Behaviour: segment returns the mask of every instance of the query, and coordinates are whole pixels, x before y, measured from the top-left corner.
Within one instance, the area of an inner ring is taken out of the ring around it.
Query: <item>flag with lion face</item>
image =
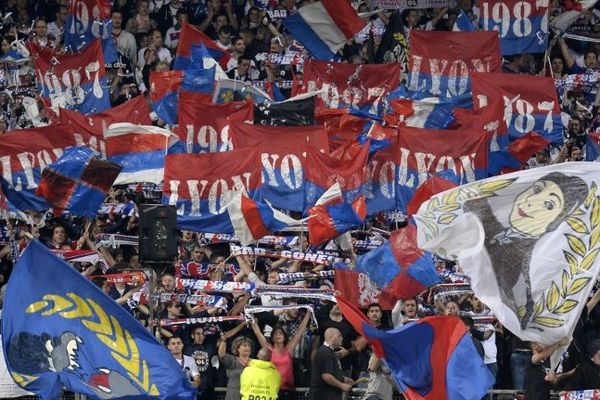
[[[583,162],[556,165],[528,170],[475,182],[438,194],[422,205],[415,217],[418,228],[418,243],[421,248],[451,260],[457,261],[464,273],[470,277],[473,290],[480,299],[492,309],[502,324],[522,339],[550,344],[571,334],[595,282],[600,265],[598,254],[600,250],[600,197],[598,193],[600,182],[600,164]]]

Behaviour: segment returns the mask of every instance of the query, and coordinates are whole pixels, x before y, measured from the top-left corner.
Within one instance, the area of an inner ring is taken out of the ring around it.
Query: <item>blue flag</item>
[[[45,399],[58,398],[62,388],[94,398],[160,399],[195,399],[195,394],[178,364],[168,350],[159,344],[151,334],[120,306],[66,263],[55,256],[38,241],[33,241],[22,255],[15,267],[7,287],[2,325],[4,354],[9,372],[15,381],[22,387]]]

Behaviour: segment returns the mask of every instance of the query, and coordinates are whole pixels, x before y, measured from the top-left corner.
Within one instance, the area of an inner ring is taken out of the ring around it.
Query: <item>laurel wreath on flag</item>
[[[566,221],[573,233],[565,233],[569,249],[563,251],[568,267],[562,271],[561,281],[552,281],[548,289],[534,304],[533,314],[531,318],[532,322],[543,327],[554,328],[562,327],[565,323],[563,316],[577,307],[579,302],[571,297],[580,293],[590,282],[592,278],[583,276],[593,265],[600,251],[600,196],[596,195],[598,188],[595,182],[590,187],[589,194],[583,205],[574,211]],[[428,241],[439,234],[439,226],[450,225],[458,216],[458,211],[462,209],[462,205],[466,200],[484,197],[490,197],[513,183],[516,179],[504,179],[491,182],[475,183],[449,191],[441,197],[433,197],[427,205],[426,211],[420,213],[416,218],[426,227],[425,236]],[[525,306],[518,309],[520,318],[525,315]]]
[[[600,251],[600,196],[596,196],[597,186],[595,182],[590,186],[590,191],[583,205],[574,211],[566,221],[572,231],[577,234],[569,233],[565,234],[570,250],[562,250],[568,267],[563,270],[560,281],[552,281],[548,290],[534,305],[533,322],[545,327],[555,328],[563,326],[565,322],[561,317],[577,307],[580,302],[571,298],[581,292],[592,281],[591,277],[582,276],[593,266]]]
[[[27,307],[25,311],[30,314],[40,312],[42,316],[50,316],[57,314],[66,319],[79,319],[86,328],[95,333],[98,340],[111,349],[111,355],[127,373],[130,378],[143,390],[150,396],[160,396],[157,386],[150,383],[149,370],[146,360],[141,360],[137,344],[129,332],[123,329],[115,317],[107,314],[101,306],[92,299],[84,299],[74,293],[67,293],[66,296],[51,294],[44,295],[41,301],[34,302]]]

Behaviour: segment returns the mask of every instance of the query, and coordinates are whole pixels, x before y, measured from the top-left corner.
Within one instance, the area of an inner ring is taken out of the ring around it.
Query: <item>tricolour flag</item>
[[[286,28],[310,53],[315,59],[326,60],[332,60],[336,58],[338,52],[345,46],[347,39],[353,38],[355,34],[362,30],[366,24],[348,2],[342,2],[335,0],[321,0],[301,7],[298,12],[284,19],[283,24]]]
[[[105,69],[105,63],[99,40],[95,40],[78,53],[74,54],[65,52],[58,52],[50,48],[38,46],[32,41],[28,42],[28,47],[32,55],[39,88],[42,92],[42,96],[50,100],[52,107],[57,108],[59,107],[78,110],[84,114],[91,114],[101,112],[111,107],[108,88],[109,84]]]
[[[314,246],[323,244],[361,225],[366,217],[367,209],[365,198],[361,195],[350,203],[345,201],[339,183],[335,182],[317,201],[316,204],[308,209],[308,223],[309,243]]]
[[[385,360],[404,396],[410,400],[448,400],[481,399],[494,384],[494,379],[475,347],[467,328],[460,318],[454,316],[426,317],[391,331],[380,331],[371,325],[363,314],[344,298],[335,297],[345,318],[371,345],[376,356]]]
[[[242,246],[246,246],[259,240],[264,237],[289,226],[300,225],[303,221],[298,221],[275,209],[269,204],[254,200],[241,191],[236,191],[231,193],[230,200],[227,204],[227,209],[236,235]]]
[[[69,265],[55,256],[38,241],[33,240],[18,261],[7,286],[2,319],[2,337],[4,354],[11,376],[20,386],[44,399],[58,399],[63,388],[93,398],[113,398],[144,399],[150,398],[189,399],[195,398],[195,393],[181,369],[167,349],[163,346],[134,318],[87,279],[82,276]]]
[[[217,44],[209,37],[200,30],[187,22],[183,22],[181,28],[181,32],[179,37],[174,65],[174,69],[179,70],[185,70],[189,68],[191,64],[193,46],[204,45],[211,57],[215,59],[225,70],[231,58],[230,54],[216,45]]]
[[[83,147],[68,147],[57,161],[49,165],[43,170],[39,185],[36,191],[36,195],[44,197],[53,208],[70,212],[75,215],[95,216],[105,198],[108,191],[114,183],[122,168],[121,166],[112,162],[98,159],[91,149]]]
[[[504,326],[523,340],[552,344],[572,334],[580,314],[595,283],[600,267],[597,257],[600,252],[600,165],[596,163],[573,162],[526,170],[472,183],[438,194],[422,205],[415,219],[418,226],[418,243],[420,247],[444,258],[457,261],[463,272],[471,278],[471,285],[476,295],[489,307]]]
[[[157,184],[163,182],[165,156],[169,147],[178,141],[177,136],[170,131],[150,125],[139,125],[127,123],[119,123],[111,125],[105,133],[107,159],[123,167],[114,184],[118,185],[132,183],[149,182]]]

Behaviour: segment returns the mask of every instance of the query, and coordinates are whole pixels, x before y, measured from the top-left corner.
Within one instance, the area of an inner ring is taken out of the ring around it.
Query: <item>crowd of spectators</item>
[[[261,296],[254,298],[248,293],[226,295],[227,305],[216,307],[174,301],[158,305],[158,319],[149,319],[148,308],[135,295],[143,286],[106,282],[98,265],[78,262],[73,266],[92,279],[163,341],[205,399],[214,399],[214,387],[227,387],[226,400],[240,399],[245,368],[271,375],[269,359],[280,376],[279,399],[292,399],[296,387],[311,387],[314,398],[334,399],[362,383],[366,399],[390,399],[395,389],[388,368],[375,356],[366,342],[344,318],[335,302]],[[248,0],[115,0],[112,5],[112,35],[119,53],[119,62],[109,65],[111,103],[115,106],[137,95],[148,95],[150,71],[170,71],[183,20],[197,26],[233,57],[225,72],[231,78],[263,86],[265,81],[286,82],[302,74],[302,63],[279,64],[266,55],[306,54],[301,45],[281,27],[281,18],[311,2],[307,0],[254,1]],[[427,315],[456,315],[463,318],[486,365],[497,378],[496,388],[526,390],[529,398],[546,398],[549,390],[600,388],[600,327],[599,290],[590,298],[574,336],[552,346],[522,342],[496,321],[488,308],[462,284],[467,282],[456,265],[440,260],[436,264],[450,290],[430,289],[413,299],[398,302],[393,310],[384,311],[379,304],[372,304],[364,311],[371,322],[380,329],[389,329]],[[39,112],[34,72],[24,43],[30,39],[40,45],[62,49],[69,7],[68,0],[4,0],[0,6],[0,133],[45,124],[44,111]],[[33,237],[41,238],[52,250],[97,249],[109,266],[107,273],[121,273],[142,268],[136,245],[97,246],[100,234],[138,235],[138,204],[155,202],[160,196],[160,187],[141,185],[133,187],[115,187],[105,202],[123,205],[118,212],[108,212],[91,219],[47,214],[31,216],[39,223],[4,225],[0,280],[5,283],[13,266],[15,240],[21,248]],[[332,278],[315,275],[324,267],[300,261],[231,255],[227,244],[209,244],[200,233],[180,231],[178,262],[159,271],[159,292],[177,293],[178,270],[191,263],[209,266],[201,277],[208,280],[278,284],[280,273],[302,272],[307,275],[296,286],[333,290]],[[565,144],[538,152],[522,168],[532,168],[559,162],[584,160],[588,136],[600,132],[600,100],[594,91],[569,86],[561,94],[562,116],[565,129]],[[569,74],[594,73],[598,67],[598,43],[551,36],[546,55],[520,54],[504,59],[504,73],[552,75],[557,81]],[[476,20],[480,10],[472,0],[459,0],[456,8],[410,9],[401,12],[408,45],[412,29],[451,30],[460,10]],[[384,11],[368,16],[368,26],[342,49],[344,62],[359,64],[374,62],[372,54],[377,50],[392,12]],[[245,305],[288,306],[279,311],[259,313],[252,322],[216,322],[188,325],[160,325],[163,319],[241,314]],[[362,238],[383,235],[398,223],[379,220],[362,228]],[[548,358],[557,347],[570,343],[560,373],[548,370]],[[597,27],[600,10],[594,7],[582,14],[577,23]],[[301,236],[294,248],[306,251],[305,233],[287,233]],[[560,14],[560,2],[551,0],[551,19]],[[370,12],[370,3],[353,2],[359,12]]]

